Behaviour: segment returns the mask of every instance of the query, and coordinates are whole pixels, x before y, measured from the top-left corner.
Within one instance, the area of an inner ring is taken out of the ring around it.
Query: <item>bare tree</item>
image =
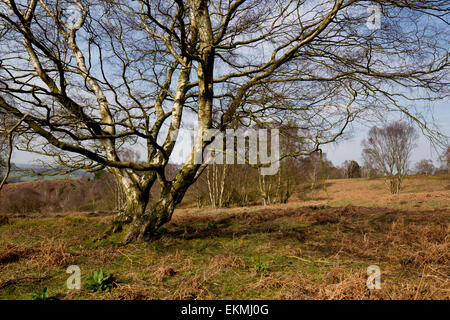
[[[424,175],[432,175],[435,171],[436,169],[431,159],[424,159],[416,163],[415,167],[417,174]]]
[[[361,170],[362,172],[362,176],[366,178],[371,179],[378,177],[381,175],[376,168],[377,167],[373,164],[366,161],[368,159],[363,159],[365,160],[364,165]]]
[[[4,114],[0,113],[0,182],[0,192],[7,179],[9,174],[7,168],[7,160],[9,152],[8,141],[7,127],[6,122],[6,118]]]
[[[442,165],[443,170],[446,170],[448,174],[449,172],[450,174],[450,145],[444,149],[444,150],[441,156],[440,157],[440,161]]]
[[[368,138],[362,142],[364,148],[362,155],[366,163],[373,164],[385,176],[389,189],[392,194],[399,194],[404,177],[407,175],[410,156],[412,151],[415,146],[414,142],[418,137],[413,126],[401,121],[396,121],[381,127],[372,127],[368,134]]]
[[[0,152],[0,169],[4,169],[3,176],[0,181],[0,192],[6,183],[10,174],[12,165],[11,160],[14,147],[13,141],[19,130],[19,128],[22,123],[28,116],[26,113],[22,118],[18,120],[16,124],[11,124],[7,115],[4,120],[0,131],[0,139],[2,139],[1,144],[2,144]]]
[[[225,196],[226,196],[225,191],[225,184],[227,176],[227,170],[230,165],[224,164],[221,165],[215,163],[208,166],[206,170],[206,177],[210,202],[210,203],[213,208],[220,208],[224,206]]]
[[[300,159],[297,157],[284,157],[280,163],[280,168],[277,175],[277,186],[276,191],[279,203],[286,203],[291,196],[295,192],[295,187],[299,184],[300,180],[299,169],[300,171]],[[302,143],[300,129],[294,121],[288,121],[287,123],[278,127],[281,136],[280,141],[280,151],[281,155],[295,154],[296,150],[302,149]]]
[[[0,113],[0,172],[2,171],[6,164],[6,160],[8,152],[7,134],[6,123],[5,115]]]
[[[208,128],[223,132],[238,119],[244,126],[262,122],[268,127],[293,119],[301,130],[302,148],[293,155],[316,153],[323,144],[336,141],[356,117],[384,110],[397,109],[412,117],[425,132],[435,133],[425,125],[424,118],[405,107],[405,101],[430,100],[448,97],[448,24],[445,19],[449,11],[448,1],[398,1],[326,0],[322,1],[246,0],[223,1],[215,0],[143,0],[127,2],[100,0],[1,0],[0,21],[0,109],[19,120],[28,114],[21,125],[21,140],[16,143],[17,148],[50,156],[71,170],[109,170],[121,184],[127,198],[109,232],[125,230],[125,242],[151,236],[162,225],[170,220],[176,206],[207,165],[194,163],[195,150],[171,180],[166,177],[165,172],[183,122],[194,118],[198,123],[197,135],[202,138]],[[377,5],[382,12],[381,28],[368,28],[367,3]],[[146,149],[145,159],[139,162],[125,160],[120,152],[123,147]],[[148,206],[150,188],[157,182],[161,190],[159,199]],[[196,148],[203,150],[211,143],[199,138]]]

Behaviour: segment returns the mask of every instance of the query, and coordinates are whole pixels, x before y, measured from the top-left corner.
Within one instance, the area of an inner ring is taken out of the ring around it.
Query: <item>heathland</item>
[[[317,189],[306,194],[294,194],[286,204],[226,208],[222,209],[198,208],[187,202],[175,211],[173,220],[159,231],[157,239],[124,245],[112,237],[102,241],[98,239],[114,215],[114,210],[90,210],[89,206],[76,212],[59,207],[48,211],[40,209],[30,213],[23,209],[2,215],[0,230],[0,299],[31,299],[33,294],[47,288],[48,296],[60,299],[450,299],[450,181],[447,175],[433,176],[412,176],[407,178],[400,195],[390,195],[381,179],[344,179],[327,181],[327,192]],[[5,187],[2,198],[3,204],[10,196],[24,194],[23,189],[37,193],[46,192],[46,199],[61,197],[70,190],[74,195],[82,189],[83,182],[56,180],[10,184]],[[107,290],[92,292],[85,287],[88,277],[100,268],[114,278],[115,286]],[[68,290],[66,268],[71,265],[78,265],[81,270],[82,290]],[[381,290],[369,290],[366,285],[367,269],[371,265],[379,266],[381,273]],[[70,203],[83,200],[82,196],[73,198]]]

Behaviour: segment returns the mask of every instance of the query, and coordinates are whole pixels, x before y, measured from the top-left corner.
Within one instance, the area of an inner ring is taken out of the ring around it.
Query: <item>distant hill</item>
[[[92,178],[94,174],[81,170],[76,171],[69,174],[58,174],[57,175],[58,171],[33,164],[16,164],[18,163],[12,165],[12,169],[8,178],[7,183],[26,182],[30,181],[47,180],[70,179],[76,180],[84,178]],[[0,177],[3,176],[2,171],[4,170],[0,170]]]

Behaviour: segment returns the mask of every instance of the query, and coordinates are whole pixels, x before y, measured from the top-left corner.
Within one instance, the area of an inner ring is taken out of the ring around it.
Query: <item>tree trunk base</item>
[[[100,238],[101,239],[105,239],[111,237],[116,234],[123,234],[122,243],[127,244],[136,241],[147,241],[152,239],[156,235],[159,228],[170,220],[173,211],[170,208],[158,206],[154,206],[149,212],[138,215],[131,216],[124,213],[119,213],[104,232]]]
[[[119,212],[119,213],[113,220],[108,227],[103,233],[100,239],[105,239],[112,236],[114,234],[120,233],[123,232],[124,228],[130,224],[133,220],[133,218],[123,212]]]
[[[160,227],[166,223],[169,222],[173,211],[165,207],[161,207],[155,206],[150,212],[145,214],[141,216],[136,217],[130,225],[126,233],[124,242],[129,243],[135,241],[151,240],[157,233]]]

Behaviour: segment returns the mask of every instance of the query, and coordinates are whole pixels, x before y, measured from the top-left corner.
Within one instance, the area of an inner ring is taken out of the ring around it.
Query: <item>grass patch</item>
[[[114,241],[91,241],[107,225],[102,217],[89,217],[14,219],[14,223],[3,226],[0,238],[0,299],[31,299],[33,293],[46,287],[49,293],[59,299],[408,299],[416,297],[426,299],[447,299],[449,287],[445,274],[448,270],[449,250],[448,226],[450,221],[448,212],[442,211],[423,212],[349,206],[343,207],[320,206],[316,207],[254,209],[250,212],[233,210],[205,215],[179,212],[155,241],[122,246]],[[100,268],[113,275],[116,288],[109,290],[92,292],[86,289],[69,291],[65,286],[68,275],[65,269],[74,263],[82,269],[82,285],[87,284],[89,277]],[[382,272],[382,291],[369,291],[366,287],[366,268],[373,264],[380,265]]]

